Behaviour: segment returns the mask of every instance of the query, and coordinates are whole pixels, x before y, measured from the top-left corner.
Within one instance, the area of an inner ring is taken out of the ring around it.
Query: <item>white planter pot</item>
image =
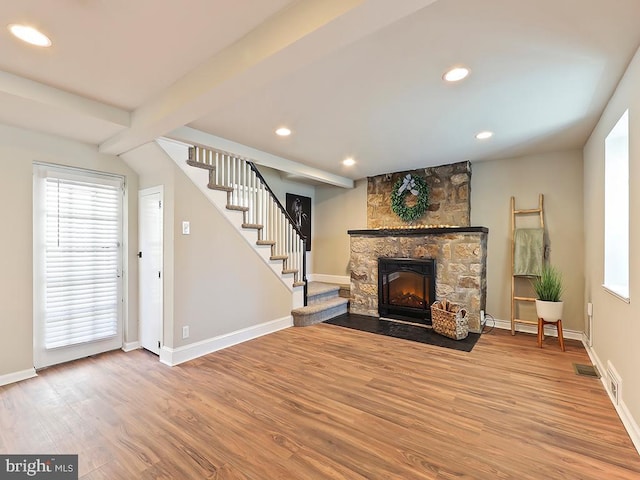
[[[554,302],[538,300],[536,298],[536,309],[538,318],[542,318],[548,322],[555,322],[562,319],[563,309],[563,302]]]

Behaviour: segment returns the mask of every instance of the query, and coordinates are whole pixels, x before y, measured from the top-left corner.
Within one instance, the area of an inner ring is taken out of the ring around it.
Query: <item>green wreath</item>
[[[402,178],[398,179],[394,186],[391,197],[391,205],[393,212],[397,214],[404,222],[411,222],[417,220],[426,212],[429,205],[429,190],[425,180],[421,177],[409,174]],[[417,196],[416,205],[408,207],[405,202],[407,194],[411,194]]]

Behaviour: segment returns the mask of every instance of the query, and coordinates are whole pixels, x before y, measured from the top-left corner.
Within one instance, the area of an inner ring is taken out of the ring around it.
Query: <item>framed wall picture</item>
[[[306,238],[306,251],[311,251],[311,198],[304,196],[290,193],[286,193],[286,207],[287,211],[293,220],[295,224]]]

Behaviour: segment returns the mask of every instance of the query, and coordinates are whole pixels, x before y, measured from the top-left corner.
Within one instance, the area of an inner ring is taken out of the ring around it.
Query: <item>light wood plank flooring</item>
[[[571,362],[590,363],[580,343],[567,340],[567,352],[561,353],[555,339],[546,338],[543,350],[536,347],[536,336],[494,330],[481,338],[472,352],[467,353],[320,324],[303,328],[291,328],[207,356],[171,369],[159,363],[156,357],[144,351],[110,353],[41,371],[37,378],[0,388],[0,451],[7,453],[79,453],[80,479],[391,479],[640,479],[640,459],[615,412],[599,380],[575,375]]]

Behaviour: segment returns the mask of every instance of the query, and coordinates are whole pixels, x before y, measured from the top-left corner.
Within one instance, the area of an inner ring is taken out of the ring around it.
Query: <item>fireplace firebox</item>
[[[379,315],[385,317],[427,324],[431,325],[431,315],[430,306],[435,300],[435,284],[436,276],[435,259],[388,258],[382,257],[378,259],[378,277]]]

